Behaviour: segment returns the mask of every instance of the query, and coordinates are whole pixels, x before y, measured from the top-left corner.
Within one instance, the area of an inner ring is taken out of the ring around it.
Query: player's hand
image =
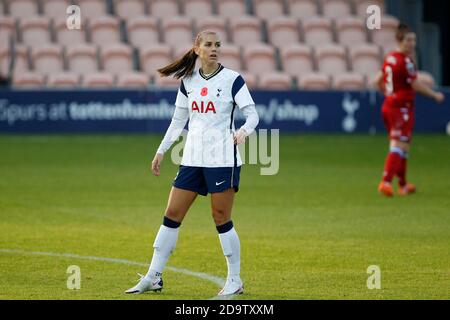
[[[443,93],[439,92],[438,91],[435,95],[434,100],[438,103],[442,103],[444,101],[445,97]]]
[[[163,160],[163,154],[161,154],[157,153],[154,158],[151,165],[151,170],[153,174],[153,175],[158,176],[160,175],[160,167]]]
[[[239,145],[245,142],[245,140],[247,136],[247,132],[243,129],[241,127],[234,135],[234,143],[235,145]]]

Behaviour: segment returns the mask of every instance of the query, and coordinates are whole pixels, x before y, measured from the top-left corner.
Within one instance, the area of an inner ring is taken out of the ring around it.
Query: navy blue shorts
[[[233,187],[236,193],[239,189],[240,171],[241,167],[220,167],[216,168],[196,167],[184,166],[180,165],[179,170],[173,184],[174,187],[195,192],[201,195],[205,196],[209,193],[215,193],[222,192]]]

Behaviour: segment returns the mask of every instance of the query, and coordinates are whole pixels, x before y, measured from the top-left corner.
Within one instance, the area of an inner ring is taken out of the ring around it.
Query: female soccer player
[[[388,197],[393,197],[392,179],[397,175],[399,184],[398,195],[408,195],[415,192],[416,188],[413,184],[407,183],[406,174],[407,162],[413,130],[414,122],[414,109],[415,91],[431,98],[440,103],[444,101],[444,96],[441,92],[436,92],[417,81],[416,66],[415,68],[414,58],[416,43],[416,35],[407,25],[400,23],[396,33],[396,38],[398,45],[397,50],[390,53],[385,58],[382,70],[376,78],[376,82],[380,90],[384,92],[385,98],[382,110],[382,117],[389,135],[390,141],[390,150],[386,159],[384,172],[382,181],[379,185],[378,191]]]
[[[158,71],[163,76],[173,75],[177,78],[182,78],[175,104],[175,109],[171,123],[154,157],[151,168],[154,175],[159,176],[164,154],[179,137],[188,119],[189,127],[180,167],[169,196],[168,203],[163,221],[153,245],[154,249],[153,257],[147,273],[136,286],[126,291],[126,293],[142,293],[148,291],[159,291],[163,288],[162,273],[167,261],[176,244],[181,223],[198,194],[205,196],[211,192],[211,210],[228,268],[228,274],[226,284],[218,294],[223,296],[243,293],[243,285],[240,275],[240,242],[231,218],[231,213],[235,194],[238,190],[239,184],[241,161],[237,146],[245,141],[245,138],[253,132],[259,121],[254,102],[242,77],[236,72],[226,68],[218,62],[221,44],[218,35],[211,31],[203,31],[197,35],[193,48],[181,58]],[[246,117],[246,123],[235,133],[233,114],[237,105]],[[201,61],[201,69],[194,70],[198,56]]]

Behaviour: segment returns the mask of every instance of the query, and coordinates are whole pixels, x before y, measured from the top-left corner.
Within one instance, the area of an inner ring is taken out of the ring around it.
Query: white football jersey
[[[200,69],[195,70],[192,76],[183,78],[175,102],[176,107],[189,109],[189,119],[188,132],[181,165],[200,167],[225,167],[242,166],[242,161],[233,140],[235,107],[243,108],[255,104],[242,77],[236,72],[220,65],[217,71],[206,77]]]

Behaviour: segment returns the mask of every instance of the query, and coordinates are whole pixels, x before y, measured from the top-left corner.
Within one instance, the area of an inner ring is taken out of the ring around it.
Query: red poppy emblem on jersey
[[[203,87],[201,91],[201,96],[206,96],[208,93],[208,88],[207,87]]]

